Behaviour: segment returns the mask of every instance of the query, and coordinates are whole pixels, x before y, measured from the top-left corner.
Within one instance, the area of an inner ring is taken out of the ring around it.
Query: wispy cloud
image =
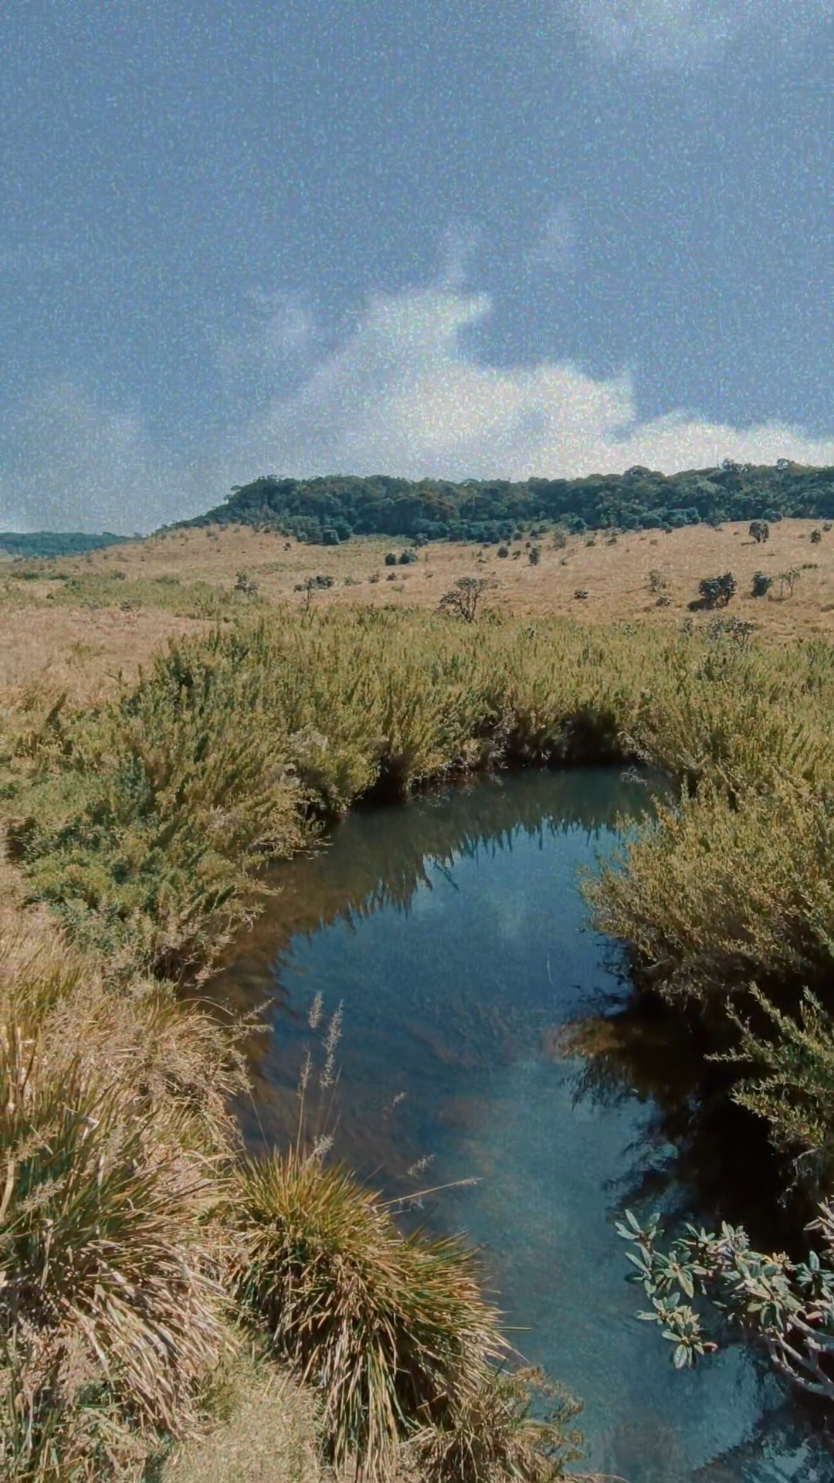
[[[186,507],[178,488],[183,471],[171,465],[149,437],[137,407],[108,408],[72,380],[60,379],[48,383],[8,412],[0,429],[0,450],[3,454],[0,476],[0,528],[108,530],[124,533],[148,529],[170,518],[172,509],[183,515]]]
[[[713,466],[724,457],[767,463],[784,456],[808,464],[834,464],[834,436],[814,439],[800,429],[773,422],[744,428],[713,422],[681,409],[645,421],[638,419],[634,383],[627,374],[599,380],[568,364],[544,360],[532,366],[498,367],[480,362],[468,348],[466,333],[491,313],[490,297],[436,284],[429,288],[371,297],[337,345],[318,354],[291,393],[272,394],[255,414],[230,426],[194,463],[154,443],[137,409],[107,410],[70,383],[58,381],[8,419],[5,433],[7,474],[0,486],[0,522],[11,525],[133,531],[202,511],[235,485],[268,471],[298,476],[336,472],[387,473],[410,477],[562,476],[621,470],[637,462],[666,471]]]
[[[388,471],[412,477],[431,475],[448,477],[564,475],[617,470],[638,462],[670,471],[694,465],[711,466],[725,456],[764,463],[785,455],[809,463],[834,462],[834,438],[816,441],[798,430],[773,423],[744,429],[709,422],[680,409],[642,423],[637,418],[633,380],[625,374],[598,380],[567,364],[545,361],[531,367],[501,368],[480,363],[463,347],[464,332],[491,313],[489,297],[434,288],[369,299],[364,317],[336,350],[322,359],[297,395],[277,401],[242,432],[239,447],[259,465],[299,474],[316,470]]]
[[[740,39],[746,43],[791,46],[811,28],[832,16],[832,0],[564,0],[569,15],[592,43],[613,58],[666,68],[687,67],[715,59]]]
[[[577,264],[578,233],[575,212],[570,203],[562,202],[548,215],[538,239],[534,243],[527,256],[528,265],[558,273],[567,273],[573,271]]]
[[[242,296],[233,330],[224,330],[210,314],[203,327],[210,349],[227,391],[244,393],[250,397],[265,383],[273,385],[277,377],[295,374],[320,347],[319,331],[313,311],[308,302],[298,295],[283,291],[268,292],[261,289],[250,289]]]

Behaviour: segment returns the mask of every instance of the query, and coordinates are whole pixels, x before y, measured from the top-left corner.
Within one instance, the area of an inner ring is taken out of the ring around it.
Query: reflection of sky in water
[[[330,1010],[345,1002],[339,1104],[344,1136],[358,1165],[381,1180],[392,1138],[405,1157],[433,1154],[428,1184],[476,1177],[478,1185],[446,1192],[429,1212],[433,1222],[464,1230],[484,1249],[488,1275],[522,1352],[583,1397],[589,1466],[626,1476],[633,1483],[773,1483],[793,1478],[819,1483],[834,1477],[834,1464],[798,1431],[781,1387],[737,1347],[712,1358],[692,1373],[676,1374],[656,1327],[636,1322],[642,1291],[625,1282],[624,1247],[611,1226],[633,1176],[664,1151],[646,1142],[653,1104],[627,1099],[614,1104],[577,1096],[577,1063],[554,1056],[547,1035],[601,993],[620,992],[603,965],[603,943],[588,930],[575,875],[612,842],[575,827],[565,832],[515,833],[509,847],[484,844],[439,866],[426,863],[427,884],[418,885],[405,910],[387,906],[366,917],[343,920],[283,945],[275,971],[287,1006],[302,1012],[316,991]],[[354,849],[364,855],[390,830],[404,838],[416,811],[478,810],[477,792],[351,820],[337,835],[326,866],[331,881],[342,863],[348,880]],[[576,774],[576,786],[591,795],[596,791],[622,807],[623,791],[605,774]],[[281,1012],[264,1069],[267,1075],[294,1036]],[[381,1110],[402,1092],[390,1134]]]

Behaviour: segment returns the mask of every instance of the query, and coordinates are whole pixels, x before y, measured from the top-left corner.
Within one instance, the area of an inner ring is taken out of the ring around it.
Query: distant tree
[[[778,575],[778,580],[780,584],[780,597],[784,597],[785,589],[787,589],[790,596],[792,596],[796,585],[800,578],[802,572],[797,568],[792,568]]]
[[[462,577],[457,580],[453,588],[445,593],[439,602],[439,610],[456,614],[469,623],[474,621],[486,591],[495,586],[494,580],[488,578]]]
[[[730,572],[718,577],[702,579],[699,583],[700,605],[708,609],[726,606],[735,594],[737,587],[736,581]]]
[[[533,545],[530,549],[528,555],[529,564],[534,566],[539,564],[541,556],[541,547],[538,545]]]
[[[773,577],[759,571],[754,574],[752,582],[752,597],[762,597],[766,595],[773,584]]]
[[[749,524],[748,532],[749,536],[757,543],[761,543],[766,542],[769,538],[770,531],[767,523],[759,520],[755,520]]]
[[[403,550],[399,557],[398,562],[399,565],[407,565],[416,563],[418,559],[416,553],[413,549],[410,548]]]
[[[822,532],[818,529],[814,529],[810,534],[810,541],[814,544],[819,544],[822,540]]]

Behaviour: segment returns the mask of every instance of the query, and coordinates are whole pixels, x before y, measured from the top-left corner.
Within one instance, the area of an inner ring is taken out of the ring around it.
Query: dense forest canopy
[[[577,479],[469,480],[459,483],[428,479],[415,482],[383,475],[366,477],[336,476],[301,479],[265,475],[232,490],[225,503],[182,525],[241,524],[273,529],[310,543],[335,545],[359,534],[382,534],[424,540],[498,541],[509,538],[519,526],[557,523],[572,531],[606,528],[671,528],[703,522],[762,519],[773,522],[783,517],[834,518],[834,468],[809,468],[782,459],[774,466],[756,466],[725,460],[720,467],[668,475],[638,465],[621,474],[598,474]]]
[[[110,533],[90,534],[71,532],[51,532],[17,533],[0,531],[0,554],[20,558],[44,558],[77,555],[123,542],[128,538]]]

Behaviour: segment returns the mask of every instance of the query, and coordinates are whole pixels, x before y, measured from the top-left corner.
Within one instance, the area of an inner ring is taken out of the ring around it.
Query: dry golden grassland
[[[410,566],[385,568],[384,555],[405,543],[376,537],[322,549],[241,528],[175,531],[79,559],[0,565],[0,807],[14,859],[0,862],[0,1022],[0,1100],[23,1111],[2,1133],[10,1169],[22,1148],[68,1149],[62,1178],[41,1158],[41,1205],[14,1187],[18,1239],[34,1254],[31,1292],[52,1277],[56,1320],[33,1349],[27,1328],[0,1331],[0,1473],[25,1481],[52,1478],[50,1448],[79,1479],[145,1477],[132,1453],[204,1425],[200,1387],[232,1333],[207,1274],[225,1269],[233,1249],[275,1227],[274,1208],[238,1232],[224,1194],[237,1147],[225,1096],[241,1075],[235,1039],[175,997],[175,976],[209,961],[253,905],[254,877],[265,856],[288,857],[377,783],[404,793],[419,780],[511,761],[643,759],[696,789],[627,845],[624,867],[600,882],[594,896],[597,924],[625,943],[669,999],[722,1002],[751,983],[791,989],[830,983],[834,929],[834,650],[834,532],[811,543],[812,522],[783,522],[757,547],[743,526],[570,539],[563,548],[544,536],[538,566],[520,541],[501,559],[496,547],[428,546]],[[107,1290],[95,1282],[75,1296],[124,1370],[124,1383],[88,1394],[96,1363],[64,1300],[59,1255],[86,1241],[94,1277],[99,1225],[53,1243],[52,1205],[87,1188],[85,1169],[96,1152],[85,1118],[106,1097],[113,1125],[101,1128],[117,1175],[138,1191],[128,1207],[155,1226],[113,1225],[125,1271],[149,1273],[160,1301],[149,1315],[128,1306],[113,1323]],[[285,1375],[268,1364],[221,1428],[172,1461],[171,1479],[317,1477],[310,1396],[272,1415],[277,1429],[269,1457],[254,1444]],[[779,1071],[776,1102],[758,1105],[789,1152],[809,1149],[823,1172],[834,1166],[829,1087],[833,1038],[824,1024],[800,1070]],[[726,613],[752,622],[765,644],[709,627],[710,614],[695,614],[695,634],[679,632],[700,580],[731,570],[739,588]],[[495,579],[487,599],[501,614],[481,625],[432,614],[443,594],[464,575]],[[518,1416],[506,1436],[490,1422],[483,1435],[506,1453],[489,1477],[544,1478]],[[131,1369],[135,1326],[174,1333],[167,1362],[148,1377]],[[460,1444],[481,1390],[425,1441],[427,1449]],[[792,595],[749,596],[753,573],[800,572]],[[331,1441],[362,1451],[356,1415],[334,1403]],[[192,1273],[170,1312],[169,1269]],[[307,595],[302,584],[317,573],[333,577],[333,587]],[[425,1464],[435,1483],[461,1473]],[[78,1103],[85,1117],[66,1127],[66,1109]],[[267,1275],[287,1266],[271,1252]]]
[[[542,539],[540,564],[530,565],[525,541],[512,544],[509,558],[499,558],[495,547],[435,543],[421,550],[412,566],[385,568],[385,552],[404,549],[400,538],[374,537],[355,539],[338,548],[311,547],[244,527],[216,527],[170,532],[84,557],[25,565],[43,574],[36,580],[19,580],[20,563],[0,562],[0,693],[40,681],[85,703],[110,688],[118,672],[129,680],[166,639],[208,628],[216,614],[201,615],[199,600],[189,611],[189,597],[210,591],[231,603],[237,572],[244,571],[257,583],[259,603],[306,602],[295,586],[318,574],[332,576],[335,586],[312,596],[317,608],[346,603],[433,607],[458,577],[475,575],[495,579],[489,602],[524,616],[562,615],[593,624],[622,620],[675,624],[685,616],[702,577],[733,571],[739,589],[727,612],[754,623],[763,637],[781,640],[834,634],[834,531],[812,545],[813,521],[787,520],[771,527],[770,541],[758,546],[748,537],[746,524],[631,533],[608,545],[604,533],[570,538],[565,549],[555,549],[550,535]],[[792,595],[780,595],[778,580],[765,599],[749,596],[753,574],[760,570],[775,578],[792,567],[802,573]],[[650,585],[653,571],[666,583],[667,604],[659,605]],[[67,578],[81,583],[76,592],[67,588]]]

